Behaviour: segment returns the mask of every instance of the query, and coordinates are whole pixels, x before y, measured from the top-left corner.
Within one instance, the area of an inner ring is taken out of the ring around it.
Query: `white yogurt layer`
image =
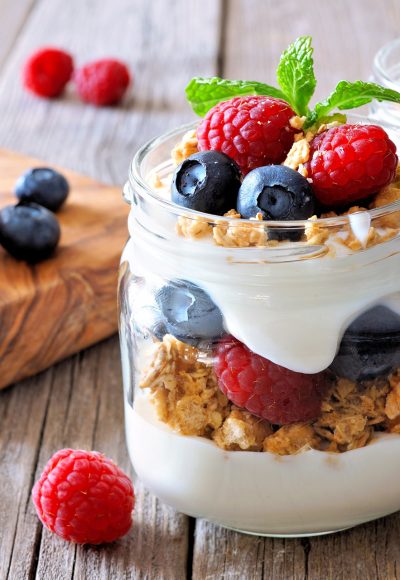
[[[244,248],[226,248],[214,245],[212,240],[187,240],[175,234],[173,219],[163,221],[162,215],[156,217],[159,231],[165,238],[149,233],[130,217],[129,226],[131,237],[122,258],[130,261],[133,272],[151,279],[149,269],[163,279],[159,283],[174,279],[186,279],[198,285],[206,291],[221,310],[226,331],[244,343],[254,352],[278,364],[298,372],[315,373],[325,369],[332,363],[344,332],[348,325],[365,310],[376,304],[386,304],[391,307],[399,302],[400,286],[400,238],[396,238],[363,251],[334,258],[327,256],[298,259],[289,253],[284,257],[282,249]],[[152,231],[150,221],[136,206],[133,211],[140,213],[139,220]],[[320,251],[313,247],[305,247],[300,250],[310,254]]]
[[[400,437],[396,435],[379,435],[366,447],[341,454],[334,454],[311,450],[298,455],[281,457],[268,453],[225,451],[204,438],[181,436],[156,419],[153,405],[141,394],[135,399],[135,410],[126,403],[126,428],[128,448],[134,468],[143,483],[164,501],[183,513],[203,517],[226,526],[256,533],[300,535],[335,531],[386,515],[400,509]]]

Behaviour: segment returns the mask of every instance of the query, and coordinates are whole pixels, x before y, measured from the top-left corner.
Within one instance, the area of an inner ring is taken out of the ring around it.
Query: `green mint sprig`
[[[200,116],[204,116],[208,110],[220,102],[228,100],[236,96],[259,95],[269,96],[282,99],[288,102],[298,115],[307,117],[303,127],[308,128],[313,125],[319,126],[322,121],[327,122],[340,118],[345,123],[345,116],[336,114],[329,114],[336,109],[341,111],[352,109],[368,103],[375,99],[379,101],[388,101],[400,103],[400,93],[394,90],[385,88],[374,83],[359,81],[352,82],[340,81],[328,98],[317,103],[313,110],[309,110],[309,103],[314,93],[316,85],[313,63],[311,37],[305,36],[299,38],[285,50],[281,57],[277,71],[277,81],[280,88],[253,81],[247,81],[227,80],[216,77],[207,78],[201,77],[196,77],[191,80],[186,88],[186,96],[194,111]]]
[[[313,49],[311,45],[312,40],[310,36],[305,36],[299,38],[285,50],[281,57],[277,70],[277,80],[285,96],[284,98],[300,116],[307,115],[309,102],[315,90],[316,84],[312,57]]]

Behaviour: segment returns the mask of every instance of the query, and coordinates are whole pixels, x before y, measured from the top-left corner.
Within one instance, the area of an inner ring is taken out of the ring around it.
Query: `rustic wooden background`
[[[272,82],[279,54],[297,35],[313,34],[318,82],[317,97],[325,95],[339,79],[368,79],[373,55],[380,46],[400,33],[400,2],[396,0],[278,0],[22,0],[0,0],[0,146],[22,151],[114,184],[124,183],[129,161],[136,149],[144,140],[193,117],[184,100],[183,89],[190,76],[214,74]],[[400,515],[395,515],[336,535],[314,539],[284,540],[245,536],[173,512],[138,485],[135,524],[130,534],[115,545],[104,547],[78,547],[63,542],[41,528],[30,500],[30,489],[51,453],[64,446],[100,449],[129,470],[123,430],[122,397],[118,343],[115,337],[0,393],[0,579],[81,579],[262,579],[397,579],[400,562]],[[70,89],[65,98],[52,102],[38,100],[22,91],[20,84],[20,66],[31,49],[48,44],[63,46],[75,53],[77,64],[99,56],[114,55],[130,63],[136,80],[133,92],[122,107],[97,109],[81,104]]]

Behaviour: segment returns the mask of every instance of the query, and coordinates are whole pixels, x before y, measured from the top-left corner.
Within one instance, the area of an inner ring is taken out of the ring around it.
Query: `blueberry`
[[[68,195],[69,191],[69,184],[63,175],[53,169],[45,167],[31,169],[22,175],[18,180],[15,187],[15,193],[19,200],[23,201],[32,202],[39,204],[54,212],[58,210],[64,202]]]
[[[257,213],[261,213],[264,220],[275,220],[282,221],[307,219],[314,214],[315,206],[315,199],[311,185],[300,173],[288,167],[280,165],[270,165],[257,168],[246,175],[239,190],[237,202],[237,209],[244,219],[255,217]],[[281,228],[275,231],[271,229],[269,233],[269,239],[287,239],[296,240],[300,239],[303,233],[303,228],[282,230]]]
[[[205,151],[190,155],[176,170],[173,177],[171,200],[181,206],[195,210],[216,215],[222,215],[231,209],[235,207],[237,195],[241,184],[239,168],[235,162],[226,155],[218,151]]]
[[[337,354],[330,368],[337,375],[355,381],[371,380],[380,376],[386,376],[400,365],[400,316],[385,306],[380,305],[372,308],[357,318],[347,329],[343,337]]]
[[[60,234],[60,227],[58,222],[53,213],[38,204],[21,202],[14,206],[6,206],[0,212],[0,244],[13,256],[18,259],[26,261],[30,263],[35,263],[49,257],[59,242]]]
[[[183,342],[196,346],[203,340],[208,341],[218,338],[224,333],[222,315],[219,309],[204,290],[189,281],[183,280],[173,280],[161,288],[156,294],[155,299],[164,320],[158,319],[158,331],[164,327],[167,333],[171,334]]]

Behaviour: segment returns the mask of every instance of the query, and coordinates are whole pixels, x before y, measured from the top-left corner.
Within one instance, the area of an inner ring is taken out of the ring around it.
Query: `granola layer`
[[[195,240],[209,238],[215,245],[234,248],[251,247],[273,247],[281,243],[268,238],[268,230],[262,222],[262,214],[253,217],[253,223],[240,223],[241,216],[234,208],[223,216],[231,219],[226,221],[220,220],[215,224],[210,224],[203,216],[179,217],[176,227],[177,234],[187,239]],[[310,245],[325,244],[331,256],[336,255],[338,248],[342,247],[354,252],[388,241],[400,233],[400,210],[378,219],[370,226],[365,239],[360,241],[354,233],[350,225],[343,226],[339,229],[319,225],[317,215],[309,218],[310,225],[306,227],[301,241]],[[400,200],[400,164],[393,182],[378,192],[367,207],[353,206],[342,213],[331,212],[321,214],[321,218],[338,217],[381,207]],[[283,164],[299,172],[307,178],[305,163],[309,160],[310,150],[309,144],[314,135],[311,131],[297,133],[292,147]],[[196,133],[194,129],[184,135],[170,153],[174,165],[178,165],[191,155],[198,151]],[[163,179],[156,172],[150,176],[150,185],[161,193],[169,192],[171,176]],[[291,119],[291,125],[297,129],[301,129],[304,119],[296,116]],[[337,126],[339,122],[319,126],[318,132]]]
[[[161,342],[156,342],[152,360],[141,381],[140,387],[149,391],[152,402],[155,406],[158,418],[182,435],[195,435],[212,440],[222,449],[233,451],[266,451],[279,455],[291,455],[310,449],[339,453],[365,446],[370,442],[376,432],[400,433],[400,369],[385,378],[357,383],[341,378],[332,380],[332,385],[324,397],[320,416],[315,421],[276,426],[234,406],[220,390],[211,364],[202,361],[201,353],[196,349],[167,334]]]

